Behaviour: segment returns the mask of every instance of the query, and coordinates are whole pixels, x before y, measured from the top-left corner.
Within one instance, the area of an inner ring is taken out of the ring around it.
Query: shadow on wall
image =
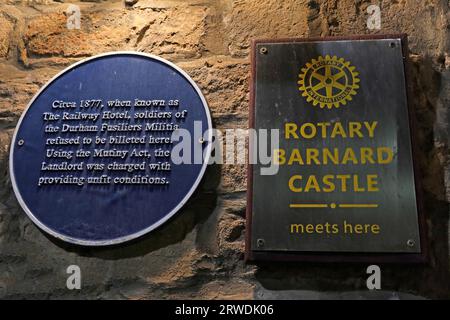
[[[410,293],[428,298],[448,298],[450,293],[449,237],[449,204],[446,200],[445,171],[439,159],[439,150],[437,149],[435,128],[439,103],[446,103],[438,99],[450,96],[449,84],[442,79],[442,74],[436,71],[435,66],[431,57],[425,57],[418,59],[412,56],[409,73],[412,101],[410,101],[415,111],[417,145],[416,160],[419,166],[422,178],[423,202],[423,208],[428,228],[428,240],[429,260],[427,264],[421,265],[381,265],[381,286],[383,290],[389,290],[406,293]],[[345,291],[362,290],[347,298],[392,298],[392,292],[386,292],[382,294],[368,291],[366,285],[367,274],[366,269],[369,264],[349,264],[336,268],[336,263],[330,264],[306,263],[260,263],[255,276],[258,283],[254,293],[256,299],[314,298],[314,296],[332,299],[346,298]],[[405,294],[395,295],[395,299],[418,297]],[[447,154],[447,146],[445,141],[443,154]],[[448,131],[448,127],[443,129]]]

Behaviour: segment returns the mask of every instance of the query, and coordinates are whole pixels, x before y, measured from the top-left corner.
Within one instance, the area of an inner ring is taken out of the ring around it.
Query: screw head
[[[199,138],[198,142],[199,140],[199,143],[203,144],[205,141],[203,138]]]
[[[257,247],[259,247],[259,248],[264,246],[265,244],[265,243],[264,239],[257,239]]]
[[[262,54],[267,54],[268,50],[266,47],[261,47],[259,51],[261,55]]]
[[[24,145],[24,141],[25,140],[21,139],[18,141],[18,145],[20,146]]]
[[[413,247],[414,247],[415,243],[415,241],[411,239],[410,239],[408,240],[407,240],[406,244],[408,245],[406,246]]]
[[[396,47],[396,43],[394,42],[392,42],[388,45],[392,48],[395,48]]]

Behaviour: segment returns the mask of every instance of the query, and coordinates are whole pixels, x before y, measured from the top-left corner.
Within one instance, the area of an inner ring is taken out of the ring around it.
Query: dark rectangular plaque
[[[414,166],[411,113],[408,103],[405,63],[407,56],[406,35],[316,39],[257,40],[253,42],[250,127],[256,129],[279,130],[279,146],[272,152],[280,167],[275,175],[262,175],[260,164],[249,165],[248,177],[247,244],[247,260],[272,259],[326,261],[425,261],[425,249],[417,179]]]

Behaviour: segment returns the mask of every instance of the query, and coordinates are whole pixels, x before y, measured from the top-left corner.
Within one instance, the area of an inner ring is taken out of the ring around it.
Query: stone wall
[[[392,0],[374,1],[356,0],[141,0],[126,6],[123,0],[69,2],[81,7],[81,30],[66,28],[68,1],[32,0],[0,0],[0,298],[108,298],[131,299],[180,298],[229,299],[246,298],[410,298],[414,297],[437,298],[450,297],[449,211],[450,191],[450,171],[448,110],[450,101],[450,17],[448,0]],[[241,165],[217,165],[209,167],[201,186],[183,210],[161,228],[137,241],[116,247],[102,248],[79,248],[62,243],[40,232],[20,208],[12,191],[8,170],[9,145],[15,125],[30,99],[46,81],[73,62],[102,52],[120,50],[135,50],[158,55],[179,65],[197,82],[208,100],[216,128],[246,128],[248,119],[249,55],[250,40],[254,38],[390,33],[405,32],[409,34],[414,108],[416,112],[420,150],[418,159],[422,170],[425,205],[430,241],[430,264],[423,266],[382,265],[382,291],[370,292],[366,289],[366,265],[309,264],[301,263],[269,263],[248,266],[243,260],[245,225],[246,188],[245,167]],[[70,291],[66,287],[66,267],[72,264],[80,265],[82,272],[82,289]],[[382,30],[368,30],[366,8],[373,3],[381,5]]]

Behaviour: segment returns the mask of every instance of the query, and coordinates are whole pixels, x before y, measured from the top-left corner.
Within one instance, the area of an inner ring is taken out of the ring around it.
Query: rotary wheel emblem
[[[326,54],[325,58],[320,55],[317,60],[313,59],[302,68],[299,77],[299,89],[304,97],[315,106],[320,105],[320,109],[326,107],[330,109],[334,107],[338,108],[342,105],[346,105],[348,101],[352,101],[352,96],[356,95],[360,80],[358,77],[359,73],[355,71],[355,67],[350,65],[351,64],[342,58],[332,57]]]

